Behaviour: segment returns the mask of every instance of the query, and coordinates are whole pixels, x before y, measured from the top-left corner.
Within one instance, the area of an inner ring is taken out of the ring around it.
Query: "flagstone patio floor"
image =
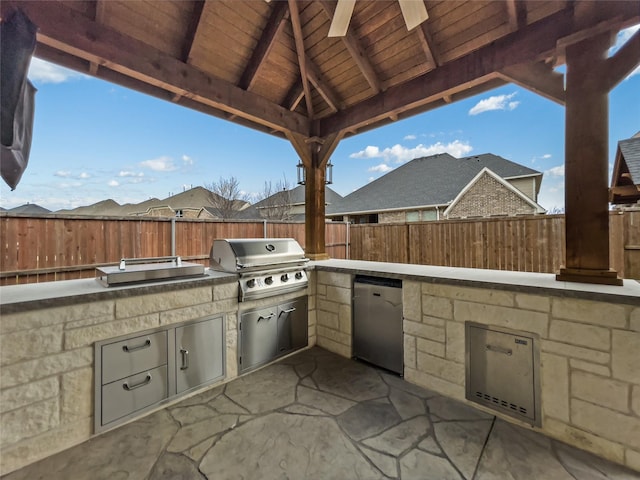
[[[587,453],[478,411],[461,403],[408,383],[400,378],[359,362],[343,358],[316,347],[297,354],[92,439],[84,443],[3,477],[7,480],[30,479],[114,480],[135,479],[199,480],[246,479],[360,479],[483,480],[487,479],[542,480],[640,479],[640,475]]]

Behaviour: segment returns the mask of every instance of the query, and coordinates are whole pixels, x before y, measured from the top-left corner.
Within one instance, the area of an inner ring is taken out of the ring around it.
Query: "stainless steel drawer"
[[[165,365],[107,384],[102,387],[102,425],[105,425],[117,419],[160,401],[168,397],[167,366]]]
[[[167,331],[162,331],[155,333],[136,337],[102,346],[102,381],[103,385],[128,376],[163,365],[167,364]]]

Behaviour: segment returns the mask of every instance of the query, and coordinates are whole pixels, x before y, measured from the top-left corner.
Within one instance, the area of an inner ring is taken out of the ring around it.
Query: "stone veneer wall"
[[[316,341],[317,345],[330,351],[348,358],[352,356],[352,278],[350,274],[322,271],[315,271],[315,284],[310,291],[315,292],[314,302],[309,304],[312,312],[311,304],[315,307],[315,319]]]
[[[612,303],[475,288],[441,285],[411,281],[403,281],[405,379],[461,400],[465,397],[465,340],[464,321],[470,321],[540,334],[542,427],[543,433],[640,471],[640,307]]]
[[[102,301],[2,315],[0,321],[0,474],[4,474],[87,440],[93,433],[94,342],[139,331],[220,314],[226,315],[226,381],[237,376],[237,284],[233,282]]]

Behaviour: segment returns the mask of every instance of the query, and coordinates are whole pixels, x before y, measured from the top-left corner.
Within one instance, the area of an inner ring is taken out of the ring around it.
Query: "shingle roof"
[[[619,141],[618,146],[628,168],[634,184],[639,185],[640,183],[640,137],[638,133],[636,136],[625,140]]]
[[[235,218],[242,219],[262,219],[259,208],[263,206],[269,206],[279,203],[272,198],[282,194],[282,192],[278,192],[273,195],[256,203],[239,213]],[[288,191],[289,195],[288,200],[291,205],[299,205],[305,203],[305,185],[300,185]],[[325,189],[325,202],[328,208],[332,205],[340,201],[343,197],[328,186]],[[303,215],[291,215],[291,221],[303,221],[305,216]]]
[[[346,196],[338,203],[327,207],[327,214],[339,214],[383,211],[433,205],[445,205],[452,201],[465,186],[485,167],[506,179],[542,174],[540,172],[492,154],[483,154],[458,159],[446,153],[412,160]]]

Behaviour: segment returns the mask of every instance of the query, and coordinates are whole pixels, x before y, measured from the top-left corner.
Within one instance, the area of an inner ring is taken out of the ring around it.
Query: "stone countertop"
[[[105,287],[96,278],[58,281],[0,287],[0,314],[6,314],[69,305],[81,302],[89,302],[157,293],[193,288],[202,286],[235,282],[238,278],[237,274],[232,274],[205,269],[205,274],[201,276],[128,285]]]
[[[635,305],[640,305],[640,283],[635,280],[624,280],[624,286],[615,286],[556,281],[554,274],[449,267],[380,262],[330,259],[328,260],[311,262],[310,267],[316,270],[332,271],[355,274],[372,275],[382,274],[391,278],[431,283],[494,289],[542,295],[549,295]]]

